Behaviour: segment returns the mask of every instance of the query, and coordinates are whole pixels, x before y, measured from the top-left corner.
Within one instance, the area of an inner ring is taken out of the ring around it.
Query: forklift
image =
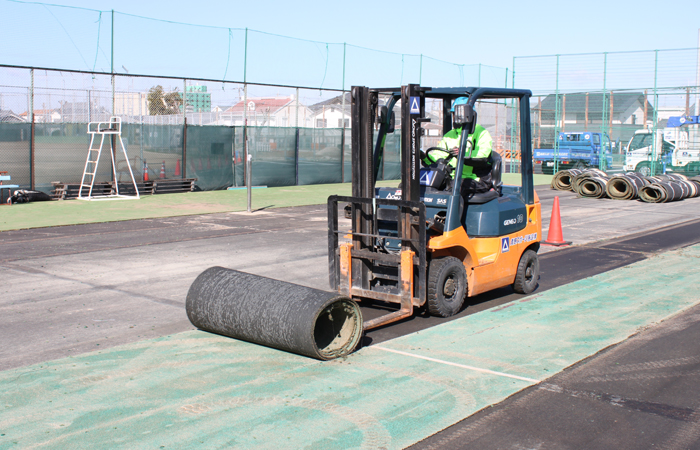
[[[541,205],[533,185],[533,167],[529,100],[532,94],[530,90],[483,87],[433,88],[411,84],[400,87],[372,89],[359,86],[352,87],[352,196],[329,196],[328,201],[328,248],[330,285],[333,290],[354,300],[398,304],[400,309],[362,323],[365,331],[413,316],[415,308],[425,307],[432,316],[449,317],[461,311],[466,298],[494,289],[511,286],[516,293],[529,294],[537,287],[539,278],[538,252],[542,235]],[[515,99],[519,104],[521,168],[522,181],[520,186],[502,185],[503,161],[494,149],[490,158],[493,189],[486,193],[471,195],[466,199],[460,194],[463,165],[469,163],[471,148],[467,135],[472,134],[477,122],[476,102],[490,102]],[[455,167],[450,166],[451,156],[426,165],[427,156],[438,147],[421,148],[422,124],[430,121],[425,112],[426,99],[442,100],[443,135],[455,127],[463,127],[462,137]],[[395,188],[376,186],[387,136],[395,131],[395,107],[401,102],[401,184]],[[339,229],[339,209],[351,222],[351,231]],[[467,104],[452,105],[458,97],[468,97]]]
[[[541,205],[534,189],[529,106],[530,90],[473,87],[459,88],[431,88],[410,84],[400,88],[376,89],[352,86],[352,196],[329,196],[328,201],[328,245],[330,292],[217,266],[207,269],[196,278],[187,293],[186,310],[189,320],[199,329],[323,360],[346,356],[357,347],[365,331],[413,316],[415,308],[425,308],[434,316],[449,317],[461,311],[466,297],[506,286],[525,294],[532,292],[539,282],[538,252],[541,238]],[[473,133],[477,121],[476,102],[492,102],[504,99],[519,100],[522,185],[509,187],[501,183],[502,160],[493,150],[489,166],[494,189],[464,199],[460,193],[463,167],[472,154],[468,135]],[[453,169],[450,156],[427,158],[436,148],[421,149],[422,124],[429,121],[425,113],[425,100],[443,101],[443,135],[454,126],[464,129]],[[396,128],[394,108],[401,102],[401,185],[395,188],[375,187],[387,138]],[[399,309],[364,322],[358,302],[365,301],[399,305]],[[339,210],[351,220],[350,230],[339,228]],[[458,97],[467,97],[467,103],[454,104],[454,115],[451,105]]]

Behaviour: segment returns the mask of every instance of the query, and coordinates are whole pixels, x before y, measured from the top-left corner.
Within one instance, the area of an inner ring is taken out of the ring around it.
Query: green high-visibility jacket
[[[462,171],[462,178],[470,178],[478,181],[480,179],[474,172],[474,166],[484,166],[492,151],[493,143],[490,133],[480,125],[476,124],[474,133],[468,136],[469,141],[467,144],[469,148],[471,142],[471,148],[472,166],[465,163]],[[428,157],[424,158],[425,164],[431,164],[441,158],[446,158],[449,154],[449,150],[456,147],[459,148],[462,127],[452,130],[445,134],[436,147],[445,148],[445,151],[433,150]],[[457,158],[452,158],[448,164],[456,169]]]

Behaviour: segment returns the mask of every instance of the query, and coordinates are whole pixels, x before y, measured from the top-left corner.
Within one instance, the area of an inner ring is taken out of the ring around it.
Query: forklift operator
[[[492,150],[492,139],[490,133],[477,123],[474,133],[468,136],[466,151],[471,151],[471,160],[465,160],[462,175],[461,196],[467,198],[472,194],[488,192],[493,186],[491,178],[491,166],[490,157]],[[449,155],[458,156],[462,127],[454,128],[443,136],[437,146],[445,151],[433,151],[422,160],[427,164],[431,164],[442,158],[447,159]],[[456,105],[468,103],[468,97],[458,97],[450,110],[453,114]],[[449,158],[448,164],[455,169],[457,162],[456,158]]]

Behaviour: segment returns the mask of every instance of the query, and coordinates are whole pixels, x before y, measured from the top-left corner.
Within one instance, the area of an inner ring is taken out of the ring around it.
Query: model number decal
[[[514,245],[522,243],[527,242],[535,241],[537,238],[537,233],[532,233],[532,234],[521,236],[514,237],[510,239],[510,245]]]

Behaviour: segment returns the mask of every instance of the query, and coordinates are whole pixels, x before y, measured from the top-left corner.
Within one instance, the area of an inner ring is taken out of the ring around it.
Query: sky
[[[293,85],[340,88],[355,84],[403,84],[428,77],[437,85],[443,82],[437,74],[443,72],[449,85],[473,83],[478,77],[488,79],[484,83],[502,85],[513,66],[513,56],[569,54],[687,48],[699,47],[700,2],[676,3],[666,7],[663,2],[592,0],[587,2],[506,0],[498,2],[453,0],[416,1],[356,0],[350,2],[257,0],[239,1],[127,0],[57,0],[49,3],[104,11],[117,10],[114,72],[182,76]],[[0,30],[0,64],[26,65],[104,71],[110,71],[109,13],[85,12],[0,0],[0,17],[6,17]],[[215,29],[155,24],[129,15],[221,28]],[[262,32],[249,35],[248,58],[244,68],[244,27]],[[692,59],[687,65],[695,66],[698,53],[688,53],[678,58]],[[293,37],[282,40],[264,33]],[[344,49],[347,68],[342,70]],[[469,66],[460,68],[441,61]],[[478,63],[485,68],[476,72]]]
[[[304,39],[336,43],[346,42],[358,46],[399,53],[422,54],[446,61],[468,64],[478,63],[510,68],[514,56],[664,49],[698,47],[700,2],[675,2],[666,7],[659,1],[611,1],[591,0],[586,2],[505,0],[500,2],[454,0],[429,2],[357,0],[351,2],[309,1],[222,1],[202,0],[197,2],[178,0],[62,0],[49,3],[103,10],[113,9],[125,13],[180,22],[235,28],[247,28]]]

